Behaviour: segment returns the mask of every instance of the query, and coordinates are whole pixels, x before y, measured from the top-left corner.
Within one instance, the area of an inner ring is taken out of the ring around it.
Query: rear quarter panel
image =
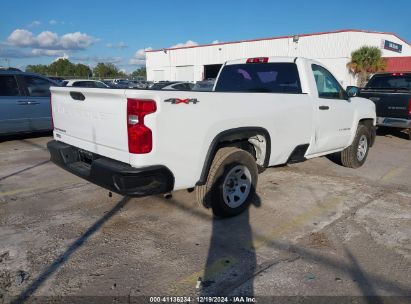
[[[212,141],[220,132],[231,129],[243,127],[260,127],[266,129],[271,137],[271,153],[269,165],[274,165],[286,162],[293,149],[298,145],[310,142],[313,114],[313,103],[307,94],[237,93],[165,91],[149,91],[127,90],[126,95],[130,98],[154,99],[157,104],[157,112],[146,116],[144,123],[152,129],[154,139],[152,153],[140,155],[130,155],[130,165],[137,167],[160,164],[167,166],[175,176],[175,189],[193,187],[199,179],[207,153]],[[179,104],[174,104],[164,101],[170,98],[196,98],[199,103]]]

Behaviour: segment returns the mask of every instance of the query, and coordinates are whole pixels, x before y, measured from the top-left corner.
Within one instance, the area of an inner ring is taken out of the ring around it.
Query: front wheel
[[[364,163],[368,155],[370,144],[370,130],[364,125],[359,125],[357,129],[356,135],[352,144],[340,153],[341,158],[341,162],[343,166],[351,168],[356,168],[361,167]]]
[[[218,150],[215,156],[205,185],[198,186],[196,190],[198,202],[212,208],[214,215],[218,217],[228,217],[237,215],[244,211],[250,204],[251,200],[254,195],[258,177],[258,169],[255,160],[251,154],[238,148],[232,147],[228,147]]]

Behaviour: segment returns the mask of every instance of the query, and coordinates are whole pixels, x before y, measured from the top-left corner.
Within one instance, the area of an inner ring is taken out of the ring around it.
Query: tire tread
[[[370,136],[369,129],[364,125],[359,123],[356,133],[355,137],[352,144],[348,147],[342,151],[340,153],[341,159],[341,163],[344,167],[353,168],[357,168],[361,166],[365,160],[367,156],[367,154],[365,157],[362,163],[359,162],[356,157],[357,149],[357,143],[359,139],[363,134],[367,135],[368,141],[368,145],[367,149],[369,149],[370,141],[369,142]]]
[[[216,174],[219,168],[227,156],[235,152],[240,151],[244,151],[240,149],[235,147],[225,147],[219,149],[216,153],[210,168],[209,173],[207,177],[207,182],[203,185],[197,186],[196,189],[196,196],[198,204],[202,205],[206,207],[210,207],[211,203],[206,201],[206,195],[210,188],[210,183],[208,181],[213,181]]]

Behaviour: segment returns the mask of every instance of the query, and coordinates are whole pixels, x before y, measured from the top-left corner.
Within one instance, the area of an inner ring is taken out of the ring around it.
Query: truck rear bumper
[[[377,125],[379,126],[394,127],[398,128],[411,129],[411,120],[399,118],[381,117],[377,117]]]
[[[53,140],[47,144],[51,157],[51,161],[62,168],[80,177],[109,190],[127,196],[138,197],[166,193],[172,191],[174,186],[174,177],[170,170],[164,166],[153,166],[141,168],[136,168],[132,167],[128,164],[85,151],[73,146]]]

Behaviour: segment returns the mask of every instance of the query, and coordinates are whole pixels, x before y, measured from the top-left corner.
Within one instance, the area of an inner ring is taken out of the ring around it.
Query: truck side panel
[[[175,190],[194,186],[199,179],[206,157],[207,152],[213,140],[220,132],[231,129],[243,127],[261,127],[267,130],[271,136],[271,153],[269,161],[269,166],[285,163],[296,146],[309,143],[311,139],[311,127],[313,123],[313,108],[311,100],[307,94],[236,93],[148,91],[144,92],[127,91],[125,96],[135,98],[136,97],[155,100],[157,104],[157,113],[146,116],[146,124],[152,129],[154,138],[153,151],[147,155],[130,155],[130,165],[137,167],[157,164],[167,166],[173,173],[176,178],[175,183]],[[181,103],[175,104],[165,101],[173,98],[182,99],[196,99],[198,103]]]

